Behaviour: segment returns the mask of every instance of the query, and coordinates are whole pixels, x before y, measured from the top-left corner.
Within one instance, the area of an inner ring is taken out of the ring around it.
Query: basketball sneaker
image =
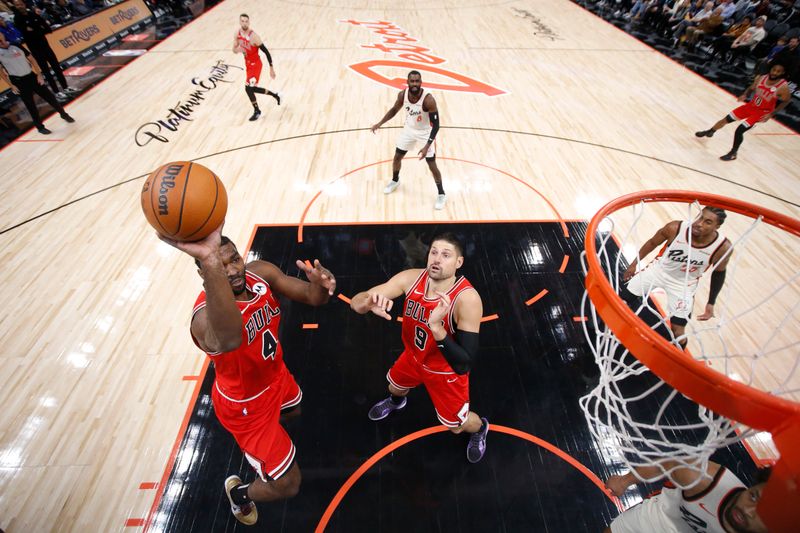
[[[40,133],[44,135],[48,135],[52,133],[51,131],[44,126],[37,126],[37,131]]]
[[[713,136],[715,132],[712,128],[708,130],[704,130],[695,132],[696,137],[713,137]]]
[[[60,115],[60,116],[63,120],[69,123],[74,123],[75,121],[75,119],[66,113],[64,113]]]
[[[392,411],[399,410],[405,407],[407,400],[405,396],[400,404],[395,404],[391,397],[391,396],[375,404],[369,411],[368,416],[370,420],[377,421],[386,418]]]
[[[434,206],[435,210],[440,210],[444,208],[446,201],[446,195],[444,194],[440,194],[436,196],[438,197],[437,198]]]
[[[281,104],[281,94],[276,92],[275,94],[274,92],[274,97],[278,106],[282,105]]]
[[[399,185],[399,181],[396,181],[392,180],[385,186],[384,191],[383,189],[384,194],[389,194],[393,192],[397,189]]]
[[[253,114],[249,119],[249,121],[255,121],[261,116],[261,112],[259,109],[255,109]]]
[[[481,429],[477,432],[471,435],[467,448],[467,458],[470,463],[476,463],[480,461],[484,455],[486,448],[486,441],[489,428],[489,424],[487,418],[481,418],[482,424]]]
[[[720,156],[720,159],[724,161],[729,161],[736,160],[737,158],[737,153],[732,151],[722,156]]]
[[[235,518],[240,522],[246,525],[254,525],[258,518],[258,514],[256,506],[253,501],[248,502],[245,506],[240,506],[234,503],[232,496],[232,490],[239,486],[243,485],[242,481],[237,475],[231,475],[225,481],[225,491],[230,503],[232,512]]]

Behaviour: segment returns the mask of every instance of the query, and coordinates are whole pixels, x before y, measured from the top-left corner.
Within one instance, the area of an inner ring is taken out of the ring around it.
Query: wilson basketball
[[[179,241],[195,241],[203,239],[221,224],[227,213],[227,193],[221,181],[211,170],[197,163],[181,161],[165,164],[150,174],[144,184],[141,193],[141,205],[148,222],[161,235]]]

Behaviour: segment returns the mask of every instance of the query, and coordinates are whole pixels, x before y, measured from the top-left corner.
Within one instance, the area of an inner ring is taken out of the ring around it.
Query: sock
[[[401,396],[396,396],[392,394],[391,396],[390,394],[391,401],[396,405],[400,405],[403,401],[405,397]]]
[[[249,86],[245,86],[245,90],[251,103],[257,111],[258,107],[256,101],[254,89],[254,87]]]
[[[737,153],[738,150],[743,141],[743,137],[745,132],[751,128],[744,124],[740,124],[736,130],[734,136],[734,142],[733,146],[731,150],[732,153]]]
[[[443,195],[445,194],[441,178],[438,178],[438,179],[434,177],[438,192],[438,194]]]
[[[395,171],[393,171],[392,178],[392,180],[396,182],[399,181],[399,170]]]
[[[253,500],[248,496],[247,491],[249,484],[241,485],[231,490],[231,497],[235,504],[241,506],[245,505],[251,502]]]

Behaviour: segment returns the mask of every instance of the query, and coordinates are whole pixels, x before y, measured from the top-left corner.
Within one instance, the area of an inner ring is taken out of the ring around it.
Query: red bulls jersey
[[[260,61],[257,47],[252,42],[253,31],[251,30],[244,34],[240,28],[237,35],[238,42],[244,53],[246,61],[251,62]]]
[[[452,369],[441,353],[429,328],[427,320],[431,312],[437,306],[438,298],[429,299],[425,296],[428,284],[428,272],[424,269],[417,279],[408,291],[404,303],[402,327],[402,340],[406,351],[410,352],[414,357],[426,370],[442,373],[453,373]],[[453,316],[453,312],[457,299],[461,293],[474,287],[463,276],[459,276],[453,286],[446,293],[452,301],[450,311],[445,320],[444,326],[448,335],[454,335],[456,328]]]
[[[771,86],[766,83],[770,78],[765,74],[761,79],[756,88],[753,96],[750,102],[752,104],[762,111],[771,112],[775,109],[777,102],[777,92],[783,85],[787,83],[785,79]]]
[[[255,296],[249,300],[236,302],[242,314],[242,343],[236,350],[229,352],[208,353],[214,364],[216,375],[215,385],[220,393],[227,398],[234,401],[243,401],[255,398],[268,389],[284,366],[282,348],[278,339],[278,332],[281,317],[278,298],[273,294],[268,283],[257,275],[246,271],[246,286]],[[193,317],[206,306],[206,295],[204,290],[198,297],[193,310]],[[197,340],[192,336],[196,345]]]

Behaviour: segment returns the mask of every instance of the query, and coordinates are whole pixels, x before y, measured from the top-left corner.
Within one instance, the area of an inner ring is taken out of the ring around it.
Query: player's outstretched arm
[[[313,266],[307,265],[301,261],[297,261],[298,268],[305,273],[309,281],[304,281],[295,277],[286,275],[274,264],[264,261],[255,261],[248,264],[247,268],[261,277],[268,282],[274,291],[294,301],[314,306],[326,304],[335,290],[336,283],[334,275],[321,265],[319,261],[315,260]]]
[[[400,91],[396,100],[392,107],[391,107],[380,121],[371,127],[371,131],[374,133],[385,123],[393,118],[402,107],[403,105],[404,91]]]
[[[440,351],[448,363],[455,372],[462,375],[468,373],[476,361],[479,349],[479,343],[478,334],[483,311],[481,298],[475,290],[463,291],[457,299],[453,313],[457,329],[455,338],[448,335],[444,327],[444,322],[449,312],[451,305],[451,301],[445,293],[437,292],[440,300],[429,316],[429,327]]]
[[[371,288],[367,291],[361,292],[355,295],[351,300],[351,309],[360,314],[365,314],[371,311],[375,314],[390,321],[392,316],[388,313],[392,308],[394,298],[403,295],[419,275],[421,269],[412,269],[398,273],[385,283]]]
[[[623,280],[627,281],[635,274],[636,266],[639,261],[643,259],[663,243],[665,242],[669,243],[676,237],[680,227],[680,221],[672,221],[660,229],[647,241],[643,245],[639,251],[637,258],[634,259],[626,270],[623,276]]]
[[[243,51],[239,45],[238,36],[238,32],[237,30],[234,34],[233,39],[233,44],[232,51],[237,54],[243,52]]]
[[[733,252],[731,242],[726,240],[715,253],[711,260],[715,266],[711,274],[709,297],[704,312],[696,317],[700,321],[709,320],[715,316],[714,311],[716,300],[723,286],[725,280],[727,265]]]

